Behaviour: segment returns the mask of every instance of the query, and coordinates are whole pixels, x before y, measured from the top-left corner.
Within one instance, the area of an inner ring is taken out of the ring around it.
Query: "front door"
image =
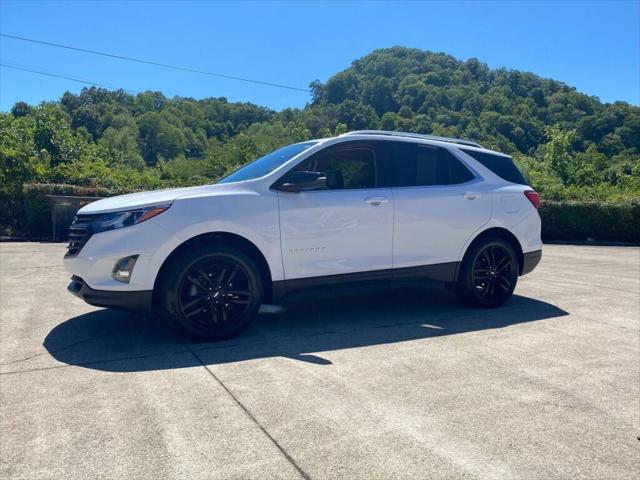
[[[392,268],[393,200],[390,188],[378,188],[379,169],[374,148],[362,143],[350,142],[328,148],[305,160],[293,170],[320,173],[317,189],[294,192],[278,192],[279,199],[281,242],[285,279],[289,280],[388,269]]]

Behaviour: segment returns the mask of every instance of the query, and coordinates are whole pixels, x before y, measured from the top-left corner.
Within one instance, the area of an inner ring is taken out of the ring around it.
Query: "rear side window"
[[[464,149],[460,149],[465,153],[469,155],[502,179],[514,183],[524,185],[529,185],[523,174],[518,169],[510,157],[496,155],[488,153]]]
[[[392,157],[392,165],[391,184],[396,187],[413,186],[431,186],[461,184],[473,179],[473,174],[456,158],[447,150],[442,148],[403,142],[390,142],[386,145],[387,153]]]

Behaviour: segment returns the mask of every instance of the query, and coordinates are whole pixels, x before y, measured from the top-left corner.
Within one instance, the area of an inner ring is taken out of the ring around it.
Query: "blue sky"
[[[306,88],[313,79],[324,81],[374,49],[399,45],[449,53],[460,59],[476,57],[490,66],[524,70],[562,81],[604,101],[622,100],[640,105],[640,2],[553,1],[527,2],[259,2],[139,2],[33,2],[0,0],[0,30],[4,33],[166,63]],[[97,82],[134,91],[158,90],[169,96],[213,97],[224,96],[233,101],[248,101],[274,108],[303,107],[310,97],[304,93],[169,70],[0,38],[0,57],[4,63]],[[79,92],[82,84],[1,68],[0,73],[0,109],[7,111],[19,99],[32,103],[57,99],[66,91]]]

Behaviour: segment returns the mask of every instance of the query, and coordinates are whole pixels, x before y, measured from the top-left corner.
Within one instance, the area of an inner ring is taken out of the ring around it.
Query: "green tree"
[[[569,180],[570,165],[573,159],[574,153],[572,145],[576,137],[576,130],[563,131],[558,125],[546,127],[546,133],[548,141],[544,148],[544,159],[554,173],[556,173],[561,180],[563,184],[567,184]]]
[[[144,168],[145,163],[138,150],[138,134],[137,127],[133,126],[126,126],[121,128],[107,127],[99,141],[99,145],[108,153],[108,157],[112,158],[118,163],[139,170]]]
[[[461,61],[449,55],[401,47],[375,50],[324,82],[312,81],[310,102],[302,109],[288,108],[278,112],[246,102],[230,102],[224,97],[197,99],[182,97],[167,98],[160,92],[147,91],[136,95],[93,87],[83,89],[79,94],[65,93],[60,100],[33,106],[18,101],[9,113],[0,113],[0,200],[10,206],[0,224],[20,226],[22,185],[29,181],[47,181],[106,187],[118,191],[212,182],[243,164],[288,143],[342,134],[349,130],[378,128],[470,138],[489,148],[513,155],[535,188],[546,198],[568,198],[627,199],[640,197],[640,108],[624,102],[605,104],[560,82],[513,70],[493,69],[476,59]]]

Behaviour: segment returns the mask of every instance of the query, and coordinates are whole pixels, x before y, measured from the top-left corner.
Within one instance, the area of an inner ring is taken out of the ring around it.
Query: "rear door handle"
[[[464,198],[465,198],[468,200],[474,200],[480,197],[481,196],[480,193],[476,192],[465,192],[464,194]]]
[[[384,203],[388,203],[388,199],[385,197],[370,197],[366,199],[365,200],[366,203],[372,206],[377,206]]]

